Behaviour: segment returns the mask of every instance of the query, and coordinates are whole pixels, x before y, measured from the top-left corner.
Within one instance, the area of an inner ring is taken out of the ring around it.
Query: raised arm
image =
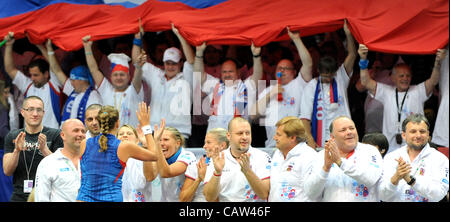
[[[360,63],[359,61],[360,67],[360,76],[361,84],[374,96],[376,92],[377,82],[370,77],[368,68],[367,67],[368,63],[367,56],[368,52],[368,48],[363,44],[360,44],[359,47],[358,52],[360,56]]]
[[[174,33],[178,38],[181,44],[183,51],[184,54],[188,63],[193,64],[194,64],[194,53],[193,49],[189,44],[179,32],[179,30],[173,25],[175,24],[171,24],[172,28],[172,30]]]
[[[448,50],[442,49],[438,49],[436,53],[436,56],[434,65],[430,78],[425,81],[425,86],[427,95],[430,95],[437,84],[439,82],[441,65],[442,61],[445,57],[447,52],[446,51]]]
[[[96,61],[92,51],[92,46],[93,42],[89,40],[92,38],[90,37],[92,36],[88,35],[82,38],[86,59],[86,61],[89,69],[92,76],[97,87],[97,89],[100,85],[104,77],[102,73],[99,69]]]
[[[252,41],[251,49],[253,56],[253,73],[250,78],[253,82],[255,87],[259,86],[258,85],[258,79],[259,81],[262,77],[263,73],[263,67],[261,57],[261,47],[256,47]]]
[[[139,94],[140,90],[142,87],[142,67],[145,63],[147,59],[147,57],[144,51],[141,51],[140,55],[138,56],[137,60],[134,64],[135,68],[135,70],[133,78],[132,83],[137,93]]]
[[[347,42],[347,48],[348,54],[345,59],[344,62],[344,66],[347,73],[349,76],[353,71],[353,66],[357,56],[355,41],[349,29],[348,30],[347,20],[344,20],[344,31],[346,36]]]
[[[294,43],[296,47],[299,54],[300,59],[302,63],[302,68],[301,66],[300,72],[305,82],[309,82],[312,78],[312,74],[313,64],[312,58],[308,50],[303,43],[300,37],[300,36],[299,32],[291,32],[288,26],[287,28],[288,34]]]
[[[13,54],[12,56],[13,49],[13,45],[15,41],[14,38],[14,34],[13,32],[9,32],[4,38],[7,41],[5,45],[5,49],[4,62],[5,70],[11,79],[14,80],[17,73],[18,69],[16,69],[13,59]]]
[[[43,55],[46,55],[47,60],[48,60],[51,71],[55,74],[58,79],[58,80],[63,86],[67,79],[67,78],[66,74],[63,71],[60,66],[58,61],[57,60],[53,49],[51,40],[49,38],[46,43],[46,48],[43,47],[43,45],[37,45]]]
[[[204,52],[206,48],[206,42],[203,42],[203,44],[199,46],[196,46],[196,53],[194,61],[194,67],[193,65],[194,71],[194,75],[202,74],[201,75],[201,86],[206,80],[206,74],[204,70],[204,65],[203,58]]]

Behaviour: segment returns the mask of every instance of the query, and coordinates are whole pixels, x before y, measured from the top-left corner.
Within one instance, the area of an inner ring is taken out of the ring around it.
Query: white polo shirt
[[[122,179],[122,184],[123,202],[150,202],[152,193],[152,182],[147,182],[143,170],[143,161],[138,160],[133,158],[129,158],[126,164],[126,167]]]
[[[198,161],[197,160],[193,162],[191,162],[187,168],[186,173],[185,171],[185,176],[195,181],[198,177],[198,172],[197,165]],[[203,194],[204,183],[206,182],[202,181],[201,181],[194,195],[194,197],[192,200],[192,202],[206,202],[206,200]]]
[[[265,113],[260,113],[265,116],[262,124],[265,126],[266,130],[267,139],[265,143],[265,147],[276,147],[276,142],[272,139],[276,132],[276,123],[281,119],[287,116],[294,116],[299,117],[301,113],[301,100],[304,89],[308,84],[303,78],[300,72],[299,72],[297,77],[291,81],[287,84],[282,86],[284,90],[283,95],[283,101],[279,102],[276,97],[272,97],[267,105]],[[259,96],[260,99],[265,97],[276,85],[275,86],[271,86],[265,89]]]
[[[139,103],[143,101],[143,89],[142,85],[138,94],[133,84],[129,85],[127,89],[123,92],[116,92],[113,86],[105,76],[100,85],[97,89],[101,96],[103,101],[103,105],[109,105],[115,107],[119,112],[120,125],[129,124],[136,128],[139,122],[137,118],[136,112],[138,109]]]
[[[183,173],[175,177],[167,178],[160,178],[161,186],[161,202],[179,202],[179,194],[184,183],[185,178],[185,174]],[[187,165],[188,167],[193,161],[197,161],[195,155],[191,152],[183,148],[179,148],[182,149],[180,154],[177,159],[176,162],[181,162]]]
[[[270,185],[269,202],[307,202],[312,201],[306,194],[303,188],[303,185],[305,178],[316,159],[317,153],[314,149],[310,147],[304,142],[303,142],[296,145],[293,149],[289,151],[285,160],[281,151],[278,149],[273,153],[270,177]]]
[[[342,162],[340,168],[334,163],[328,173],[323,170],[325,150],[320,151],[317,156],[315,163],[304,182],[304,189],[309,198],[324,202],[377,202],[380,200],[378,194],[378,182],[382,175],[383,160],[377,148],[369,144],[358,143],[352,155],[346,158],[341,158]]]
[[[220,202],[259,202],[266,201],[259,198],[252,189],[245,176],[242,172],[240,164],[237,161],[231,154],[231,147],[223,151],[224,153],[225,163],[220,180],[219,199]],[[259,150],[255,148],[249,147],[248,153],[250,154],[250,167],[257,177],[263,180],[270,178],[271,158],[266,152]],[[209,164],[205,177],[205,184],[211,179],[215,170],[213,162]]]
[[[403,202],[437,202],[444,198],[449,189],[449,161],[447,157],[427,144],[415,159],[411,163],[407,149],[407,145],[387,154],[384,158],[384,164],[382,181],[380,184],[380,197],[382,201]],[[404,179],[400,180],[397,186],[393,185],[390,179],[395,174],[398,164],[399,163],[395,160],[401,158],[411,165],[411,173],[409,173],[417,179],[413,186],[408,185]]]
[[[36,174],[35,195],[35,202],[75,202],[81,182],[81,173],[80,168],[76,169],[72,161],[63,155],[60,148],[50,155],[46,157],[39,163]],[[78,162],[78,166],[80,166],[79,161]]]
[[[166,79],[165,75],[165,71],[149,63],[145,63],[142,68],[143,74],[142,78],[151,88],[151,114],[150,125],[159,124],[161,119],[165,118],[166,122],[166,126],[177,128],[184,136],[189,137],[191,134],[191,120],[192,90],[193,66],[186,61],[183,66],[183,72],[178,73],[176,76],[169,80]]]

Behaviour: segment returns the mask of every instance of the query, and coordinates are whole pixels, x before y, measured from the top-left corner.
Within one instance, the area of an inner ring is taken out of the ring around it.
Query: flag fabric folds
[[[51,1],[24,0],[4,1],[0,13],[0,36],[5,36],[9,31],[13,31],[18,39],[28,35],[32,43],[42,43],[49,37],[56,46],[68,51],[82,48],[81,38],[86,35],[91,35],[93,40],[105,39],[138,32],[139,17],[146,31],[159,31],[170,30],[172,22],[191,45],[199,45],[205,41],[209,44],[225,44],[250,45],[252,41],[259,47],[273,41],[289,40],[286,30],[287,25],[294,31],[300,31],[301,37],[341,29],[346,18],[350,30],[358,42],[366,44],[370,50],[392,53],[411,54],[434,54],[438,48],[442,48],[448,43],[449,19],[449,0],[443,0],[319,0],[195,0],[148,0],[135,7],[125,7],[121,5],[104,4],[97,0]],[[23,9],[23,13],[15,15],[4,13],[14,6],[15,2],[19,4],[23,2],[44,2],[32,9]]]

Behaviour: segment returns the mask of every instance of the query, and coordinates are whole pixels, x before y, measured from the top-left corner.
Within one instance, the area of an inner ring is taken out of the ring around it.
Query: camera
[[[398,145],[402,144],[402,140],[403,141],[402,137],[400,133],[398,133],[395,135],[397,144],[400,144]]]

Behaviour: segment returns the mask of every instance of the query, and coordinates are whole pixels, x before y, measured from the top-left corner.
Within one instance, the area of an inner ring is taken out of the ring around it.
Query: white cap
[[[174,47],[172,47],[165,50],[163,58],[163,62],[170,61],[168,60],[178,63],[180,61],[181,57],[181,51],[178,49]]]
[[[108,58],[112,64],[125,66],[125,67],[129,68],[129,66],[128,62],[132,60],[125,54],[123,53],[112,53],[108,55]]]

